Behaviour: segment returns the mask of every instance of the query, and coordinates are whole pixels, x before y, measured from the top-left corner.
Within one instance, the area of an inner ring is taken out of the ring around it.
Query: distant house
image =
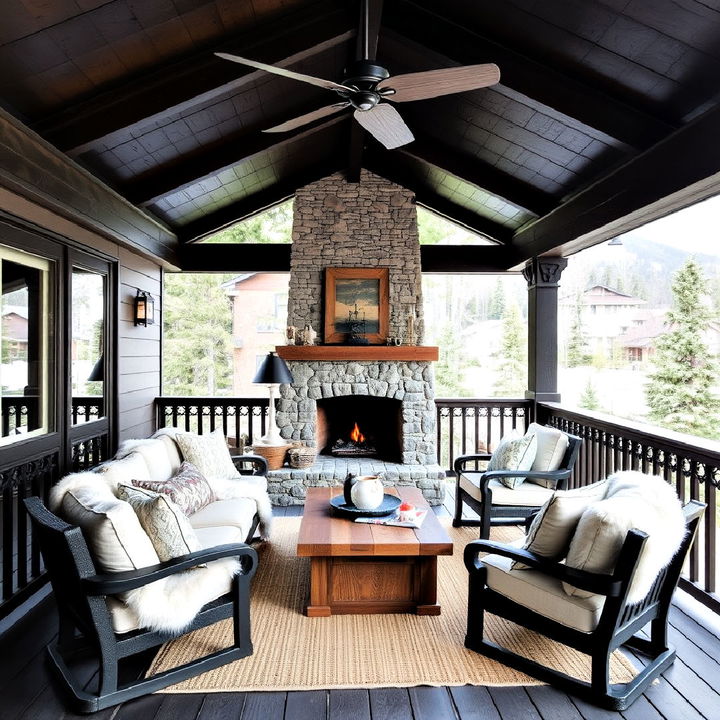
[[[655,353],[658,337],[672,328],[666,322],[667,308],[641,311],[633,320],[633,324],[621,335],[617,339],[618,344],[622,347],[628,361],[635,364],[642,364],[652,359]],[[713,321],[709,325],[703,337],[704,342],[708,349],[709,353],[716,356],[720,355],[720,323]]]
[[[617,338],[631,326],[639,308],[647,304],[645,300],[619,291],[604,285],[597,284],[584,291],[579,298],[581,323],[584,336],[587,338],[588,350],[591,354],[600,353],[611,355],[616,345]],[[560,340],[566,342],[574,322],[574,316],[577,311],[578,299],[573,294],[559,297],[559,320]]]
[[[2,324],[1,333],[3,348],[3,357],[9,362],[15,360],[23,360],[27,359],[28,336],[28,323],[27,308],[16,306],[6,306],[3,311],[2,316]]]
[[[260,362],[270,350],[274,349],[276,345],[285,344],[285,330],[287,322],[287,308],[289,275],[274,273],[250,273],[237,276],[222,285],[232,300],[233,368],[233,395],[237,397],[266,397],[267,389],[251,383]]]

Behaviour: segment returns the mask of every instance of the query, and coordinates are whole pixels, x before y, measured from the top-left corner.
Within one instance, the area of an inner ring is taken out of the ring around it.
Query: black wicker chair
[[[452,526],[480,526],[480,539],[488,539],[491,526],[523,524],[527,517],[537,512],[551,493],[542,494],[538,492],[539,499],[537,505],[505,504],[493,499],[492,480],[498,481],[504,477],[523,477],[527,479],[539,479],[553,481],[556,490],[563,490],[571,474],[583,440],[573,435],[568,435],[569,440],[567,448],[559,468],[554,471],[518,471],[502,470],[484,471],[468,469],[469,465],[489,460],[492,454],[486,453],[459,456],[454,463],[456,479],[455,512]],[[479,515],[479,519],[463,519],[463,504],[466,504]]]
[[[36,496],[23,501],[32,520],[34,537],[39,543],[46,568],[49,574],[58,608],[59,626],[57,643],[48,647],[49,658],[65,690],[69,693],[74,710],[87,714],[150,693],[198,674],[252,654],[253,650],[250,636],[249,587],[257,566],[257,555],[254,549],[243,543],[224,545],[202,550],[156,565],[132,571],[110,574],[98,574],[80,528],[67,524],[48,510]],[[227,557],[239,557],[242,571],[234,579],[231,592],[204,606],[186,633],[230,617],[234,620],[233,642],[231,646],[167,671],[122,685],[118,678],[118,661],[160,645],[177,635],[144,629],[118,635],[114,631],[105,596],[119,594],[204,563]],[[96,693],[86,690],[67,664],[73,659],[89,654],[99,662],[99,679]]]
[[[469,573],[469,590],[466,647],[607,709],[620,711],[628,707],[675,659],[675,650],[668,644],[667,621],[672,595],[677,585],[683,565],[706,505],[693,500],[683,507],[688,531],[679,549],[668,566],[661,571],[644,600],[631,606],[626,599],[647,534],[632,529],[627,535],[612,575],[595,574],[570,568],[560,562],[552,561],[516,547],[485,540],[473,541],[465,547],[464,560]],[[527,605],[516,602],[487,586],[487,568],[479,557],[479,553],[489,553],[519,560],[534,570],[606,598],[596,628],[590,632],[580,631],[542,615],[532,609],[532,597],[527,597]],[[583,681],[519,655],[488,640],[483,637],[485,611],[495,614],[589,655],[591,659],[591,682]],[[610,685],[609,664],[611,652],[624,645],[647,657],[649,662],[630,683]],[[636,635],[649,622],[651,626],[649,639]]]

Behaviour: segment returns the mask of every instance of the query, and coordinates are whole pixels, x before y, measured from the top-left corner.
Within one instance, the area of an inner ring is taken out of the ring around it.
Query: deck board
[[[713,720],[718,717],[720,695],[711,684],[719,676],[720,638],[687,608],[674,605],[670,617],[670,636],[678,651],[678,658],[658,684],[651,686],[635,704],[622,713],[604,711],[547,686],[517,687],[391,688],[320,691],[155,695],[139,699],[93,715],[93,720],[130,720],[136,718],[160,720],[373,720],[527,720],[701,720]],[[44,660],[43,647],[56,636],[57,624],[51,598],[47,598],[0,637],[0,716],[5,720],[79,720],[79,716],[68,712]],[[453,510],[452,487],[442,507],[434,509],[437,515],[447,517]],[[298,516],[302,514],[302,505],[278,509],[277,516]],[[128,672],[140,674],[148,661],[129,667]],[[82,671],[89,682],[95,671],[86,664]]]

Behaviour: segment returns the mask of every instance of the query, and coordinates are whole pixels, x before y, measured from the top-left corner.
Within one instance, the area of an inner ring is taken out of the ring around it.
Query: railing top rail
[[[538,407],[567,419],[586,424],[590,424],[597,428],[646,445],[650,444],[659,449],[676,453],[688,454],[716,466],[720,465],[720,443],[690,435],[680,433],[628,420],[621,420],[612,416],[592,411],[569,408],[557,403],[539,403]]]
[[[470,398],[435,398],[436,405],[444,407],[474,407],[478,406],[487,407],[515,407],[522,408],[529,407],[533,404],[531,400],[507,398],[509,399],[497,398],[486,399]]]
[[[159,396],[154,399],[157,405],[171,405],[176,404],[195,405],[199,404],[212,405],[246,405],[250,404],[257,405],[268,405],[268,397],[206,397],[184,396]]]

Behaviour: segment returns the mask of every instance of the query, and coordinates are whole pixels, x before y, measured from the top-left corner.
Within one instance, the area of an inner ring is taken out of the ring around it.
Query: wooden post
[[[557,388],[557,368],[558,358],[557,335],[558,288],[560,276],[568,261],[562,257],[535,257],[524,267],[523,274],[528,284],[528,387],[525,397],[540,402],[559,402],[560,398]]]

